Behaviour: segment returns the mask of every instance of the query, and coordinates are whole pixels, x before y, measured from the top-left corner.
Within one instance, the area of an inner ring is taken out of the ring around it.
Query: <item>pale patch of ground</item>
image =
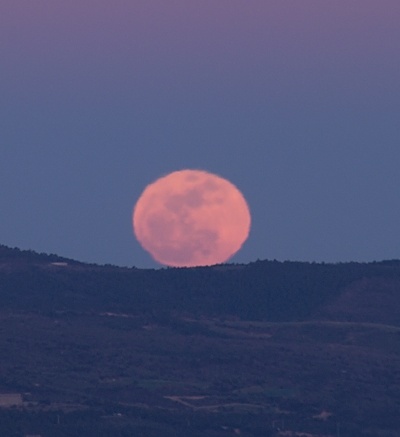
[[[197,409],[198,407],[186,401],[191,400],[191,401],[195,400],[199,400],[204,399],[208,396],[164,396],[164,398],[177,402],[183,405],[193,409]]]
[[[334,437],[331,435],[314,434],[303,432],[297,432],[288,430],[286,431],[280,431],[278,434],[278,436],[283,437]]]
[[[322,420],[325,421],[330,418],[333,414],[332,413],[325,410],[322,411],[322,412],[318,414],[313,416],[314,419]]]
[[[164,396],[164,398],[178,403],[194,410],[195,411],[202,410],[213,411],[217,411],[222,408],[256,409],[258,410],[263,408],[263,406],[258,404],[244,403],[237,402],[216,404],[207,405],[203,405],[197,406],[187,401],[195,401],[204,399],[209,397],[207,396]]]
[[[24,401],[23,400],[22,394],[18,393],[1,393],[0,396],[0,407],[6,407],[19,406],[23,405]]]

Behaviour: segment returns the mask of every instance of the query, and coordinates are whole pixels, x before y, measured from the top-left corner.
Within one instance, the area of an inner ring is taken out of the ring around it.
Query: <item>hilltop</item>
[[[54,255],[39,254],[33,251],[23,251],[0,246],[0,303],[3,309],[48,312],[77,311],[81,313],[101,311],[127,312],[131,314],[164,314],[183,313],[197,317],[231,317],[244,320],[287,321],[306,320],[313,317],[367,322],[380,321],[398,325],[400,321],[400,302],[398,295],[400,280],[400,261],[395,260],[370,263],[344,263],[332,264],[297,262],[259,261],[245,265],[224,265],[194,268],[171,268],[155,270],[86,264]]]

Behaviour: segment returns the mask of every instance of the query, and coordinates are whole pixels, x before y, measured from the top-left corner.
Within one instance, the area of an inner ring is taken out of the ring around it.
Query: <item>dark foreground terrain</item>
[[[247,265],[231,265],[192,269],[141,270],[83,264],[54,256],[0,247],[0,436],[40,435],[44,437],[74,436],[215,437],[235,436],[256,437],[282,436],[325,437],[398,437],[400,426],[400,262],[320,264],[261,261]]]

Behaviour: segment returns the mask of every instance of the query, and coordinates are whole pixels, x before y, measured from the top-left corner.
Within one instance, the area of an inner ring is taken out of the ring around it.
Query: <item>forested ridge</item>
[[[196,316],[232,316],[247,320],[264,320],[277,321],[300,320],[308,317],[322,305],[334,299],[350,284],[363,278],[400,278],[400,260],[366,263],[340,263],[334,264],[299,262],[258,261],[245,265],[226,265],[196,268],[172,268],[152,270],[85,264],[52,255],[38,254],[32,251],[21,251],[0,246],[0,264],[8,264],[8,268],[0,268],[0,304],[4,309],[17,310],[68,311],[121,311],[135,314],[183,311]]]

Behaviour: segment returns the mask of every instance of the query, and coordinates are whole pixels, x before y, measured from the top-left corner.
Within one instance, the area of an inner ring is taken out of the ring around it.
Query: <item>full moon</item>
[[[237,252],[248,237],[251,221],[250,211],[245,198],[235,185],[220,176],[199,170],[180,170],[160,178],[146,187],[135,205],[133,212],[133,227],[136,237],[141,245],[158,262],[165,265],[177,267],[187,267],[211,265],[225,262]]]

